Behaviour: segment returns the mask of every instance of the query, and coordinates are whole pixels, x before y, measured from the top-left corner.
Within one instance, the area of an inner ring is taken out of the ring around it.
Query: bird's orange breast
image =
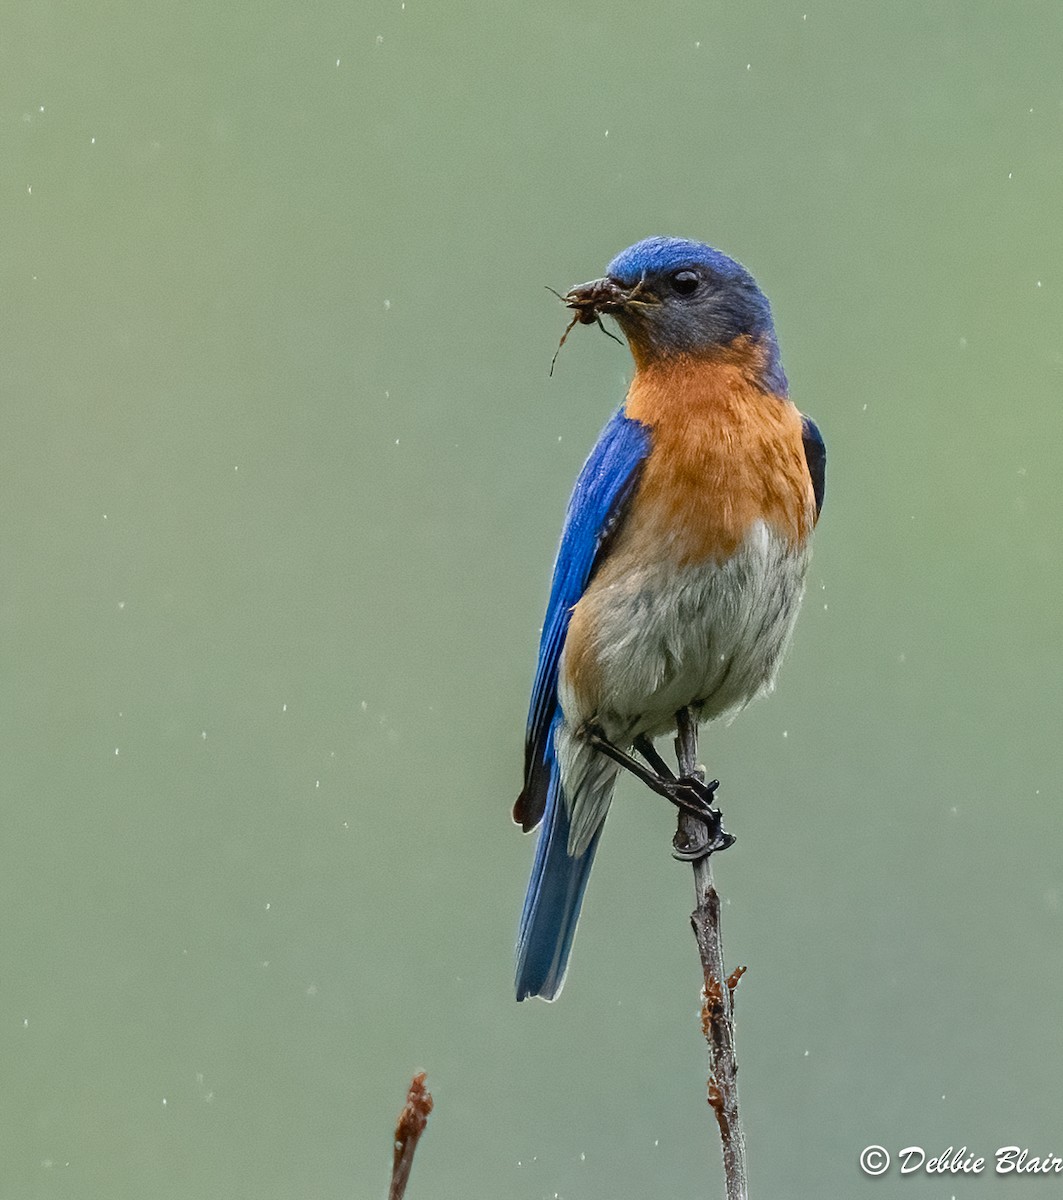
[[[677,565],[730,558],[759,520],[799,547],[815,525],[814,494],[803,447],[801,415],[788,398],[765,394],[757,385],[762,352],[758,346],[742,339],[714,358],[688,358],[641,365],[627,394],[626,413],[651,428],[652,445],[633,501],[615,553],[627,551],[646,561],[666,556]]]

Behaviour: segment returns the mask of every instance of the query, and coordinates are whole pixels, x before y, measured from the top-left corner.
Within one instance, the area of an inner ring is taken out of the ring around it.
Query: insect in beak
[[[547,288],[575,313],[566,327],[553,357],[549,372],[552,376],[557,357],[569,334],[576,324],[596,324],[609,337],[621,344],[621,340],[604,327],[600,315],[618,312],[630,304],[644,304],[650,302],[644,287],[644,277],[631,288],[625,288],[612,279],[602,278],[575,287],[563,295],[551,288]]]

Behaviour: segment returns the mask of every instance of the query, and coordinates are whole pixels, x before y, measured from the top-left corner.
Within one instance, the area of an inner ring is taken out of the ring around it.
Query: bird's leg
[[[634,741],[634,748],[653,768],[660,778],[682,784],[703,794],[704,808],[701,814],[714,830],[720,819],[719,811],[712,808],[711,802],[719,785],[718,779],[705,783],[703,769],[696,765],[697,751],[696,747],[697,727],[689,709],[683,709],[684,717],[677,716],[677,729],[681,730],[684,744],[689,743],[689,763],[685,757],[679,738],[677,738],[677,755],[681,773],[678,779],[666,762],[657,751],[652,740],[647,735],[639,735]],[[718,839],[710,838],[710,854],[713,850],[726,848]],[[728,846],[733,843],[734,838],[721,829],[722,838]]]
[[[637,751],[657,773],[660,777],[668,779],[676,779],[675,774],[657,751],[652,740],[647,735],[639,735],[634,742],[634,747]]]
[[[654,792],[668,800],[683,812],[711,825],[719,820],[719,814],[711,805],[712,795],[719,781],[705,782],[693,775],[685,778],[676,778],[651,747],[651,752],[664,768],[664,774],[658,774],[607,739],[599,728],[587,725],[581,729],[580,735],[588,744],[632,774]],[[721,844],[712,849],[722,849]]]
[[[691,823],[680,818],[680,826],[673,840],[674,857],[683,861],[696,861],[733,844],[736,839],[723,828],[722,812],[711,807],[711,801],[719,784],[718,780],[705,783],[704,769],[697,764],[697,722],[691,707],[685,707],[676,714],[677,737],[675,743],[680,776],[676,783],[689,785],[706,793],[706,801],[696,828],[691,829]]]

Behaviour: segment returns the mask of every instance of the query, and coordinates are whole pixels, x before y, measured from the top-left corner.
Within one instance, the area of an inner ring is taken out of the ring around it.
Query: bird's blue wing
[[[822,508],[825,490],[825,478],[826,450],[823,438],[812,418],[802,415],[802,433],[805,456],[813,487],[818,517]]]
[[[527,832],[537,826],[542,818],[549,788],[553,753],[552,729],[558,702],[557,693],[558,666],[573,607],[578,602],[621,520],[650,447],[650,431],[645,425],[626,416],[622,406],[605,427],[579,475],[568,506],[542,634],[526,733],[524,789],[514,808],[514,818]]]

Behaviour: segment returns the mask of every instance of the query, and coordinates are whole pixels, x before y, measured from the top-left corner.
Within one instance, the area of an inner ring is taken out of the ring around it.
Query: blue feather
[[[580,474],[568,507],[541,639],[526,736],[525,786],[513,812],[526,831],[543,822],[522,916],[517,951],[517,999],[538,995],[553,1000],[561,987],[587,881],[598,841],[597,833],[582,855],[568,855],[570,819],[554,748],[554,733],[562,718],[558,697],[558,668],[572,609],[583,593],[623,516],[650,448],[649,429],[626,416],[622,407],[605,427]]]
[[[555,760],[551,765],[545,819],[540,835],[521,920],[517,949],[516,994],[518,1000],[538,995],[547,1000],[555,999],[562,986],[583,897],[600,834],[600,828],[584,852],[574,857],[568,854],[569,816],[561,791],[558,766]]]
[[[527,832],[538,825],[544,814],[553,753],[552,728],[557,708],[557,684],[559,663],[572,611],[586,587],[601,554],[618,525],[637,481],[639,470],[650,449],[650,431],[638,421],[626,417],[622,406],[606,425],[580,473],[568,505],[542,632],[526,731],[525,748],[525,787],[514,809],[514,817]]]
[[[813,420],[806,415],[802,415],[802,431],[805,456],[813,486],[817,515],[821,512],[825,493],[826,447],[821,433]]]

